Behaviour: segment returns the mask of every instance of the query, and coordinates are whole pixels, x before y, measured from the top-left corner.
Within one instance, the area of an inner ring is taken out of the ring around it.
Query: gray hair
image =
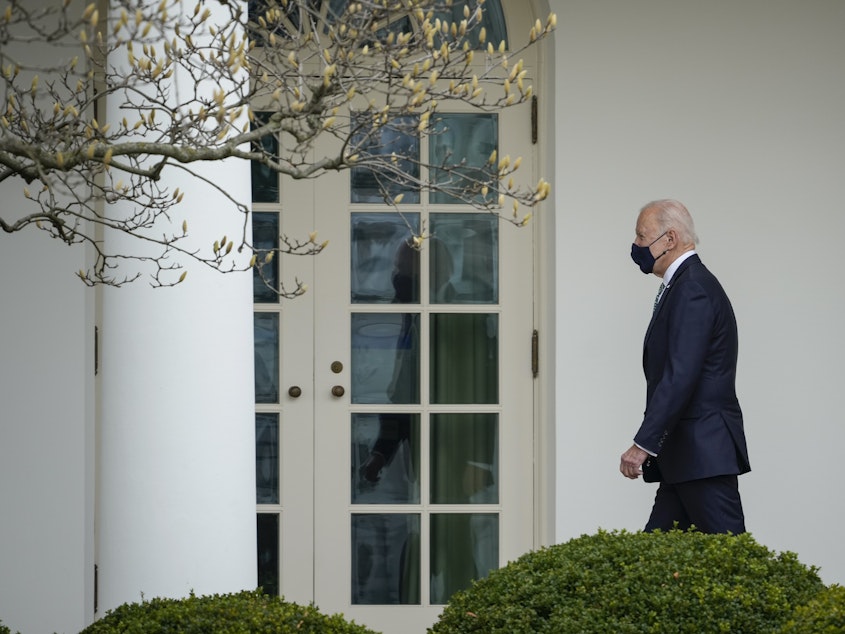
[[[677,200],[669,199],[663,199],[650,202],[643,206],[640,213],[650,209],[657,212],[656,217],[661,233],[673,228],[677,231],[682,242],[687,243],[698,244],[699,240],[695,230],[693,218],[685,206]]]

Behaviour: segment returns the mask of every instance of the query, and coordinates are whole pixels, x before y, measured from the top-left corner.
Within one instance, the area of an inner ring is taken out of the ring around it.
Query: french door
[[[309,284],[305,296],[279,302],[256,285],[256,415],[259,560],[259,583],[293,601],[316,603],[324,612],[340,612],[385,634],[423,634],[453,593],[534,547],[534,387],[531,363],[534,261],[532,228],[516,228],[445,194],[407,191],[398,206],[384,204],[368,172],[355,170],[310,181],[283,182],[277,191],[271,175],[254,174],[255,243],[270,246],[280,233],[300,237],[317,229],[317,241],[330,243],[318,257],[284,257],[278,274],[286,283],[296,278]],[[417,141],[413,150],[430,159],[446,151],[483,166],[493,149],[524,157],[520,172],[536,183],[530,137],[530,109],[525,104],[495,114],[469,110],[440,113],[441,134]],[[425,237],[414,245],[412,235]]]

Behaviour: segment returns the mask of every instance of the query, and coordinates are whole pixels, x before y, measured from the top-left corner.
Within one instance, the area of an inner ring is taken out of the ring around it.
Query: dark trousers
[[[738,487],[738,479],[736,475],[726,475],[674,484],[661,483],[657,491],[651,514],[644,530],[648,532],[658,529],[668,531],[675,527],[682,530],[686,530],[693,526],[699,531],[705,533],[728,533],[739,534],[745,532],[744,515]]]

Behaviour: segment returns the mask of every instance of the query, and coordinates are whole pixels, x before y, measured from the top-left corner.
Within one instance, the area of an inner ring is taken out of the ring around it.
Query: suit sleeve
[[[711,299],[701,285],[696,282],[687,282],[674,289],[670,303],[664,308],[665,328],[665,345],[661,349],[647,350],[649,357],[646,370],[649,394],[644,419],[634,440],[636,444],[658,455],[664,440],[682,417],[701,380],[705,360],[711,340],[715,321],[715,311]],[[656,352],[657,358],[652,357]]]

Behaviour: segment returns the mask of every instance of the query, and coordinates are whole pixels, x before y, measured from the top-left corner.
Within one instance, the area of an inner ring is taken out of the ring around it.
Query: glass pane
[[[272,203],[279,202],[279,176],[276,171],[256,161],[251,161],[252,202],[257,203]],[[279,149],[278,138],[272,134],[261,138],[255,145],[255,150],[264,152],[274,157],[278,157]],[[255,121],[252,126],[254,129],[263,125],[270,113],[260,111],[256,116]]]
[[[490,214],[455,214],[435,213],[430,216],[431,236],[430,243],[430,302],[437,304],[489,304],[498,303],[498,219]]]
[[[485,47],[480,45],[478,35],[481,27],[486,28],[486,41],[492,43],[496,48],[501,41],[507,42],[507,36],[501,4],[496,0],[487,0],[482,6],[483,13],[481,23],[466,34],[471,47],[477,50]],[[454,4],[450,9],[439,10],[436,16],[443,21],[460,24],[463,19],[464,2]],[[442,41],[438,36],[435,48],[439,48]]]
[[[291,34],[296,34],[302,31],[302,19],[300,15],[300,4],[295,2],[280,2],[276,0],[248,0],[248,19],[247,31],[251,41],[258,46],[266,46],[269,34],[272,33],[279,37],[287,38]],[[267,28],[261,27],[258,17],[267,17],[268,9],[274,9],[278,17],[267,21]]]
[[[271,513],[258,513],[257,518],[257,554],[258,584],[266,594],[279,595],[280,591],[279,580],[280,563],[279,558],[280,553],[279,514]]]
[[[279,504],[279,417],[277,413],[256,413],[256,487],[258,504]]]
[[[438,115],[430,139],[430,163],[439,167],[432,170],[432,181],[441,189],[430,192],[430,202],[434,204],[465,203],[473,201],[496,201],[494,178],[498,165],[489,163],[490,156],[498,146],[498,120],[496,114],[451,113]],[[483,185],[490,187],[486,200],[480,192]]]
[[[263,263],[267,252],[278,247],[279,227],[279,217],[277,213],[269,212],[252,212],[252,223],[253,247],[258,256],[257,261]],[[253,289],[254,303],[273,303],[278,302],[278,294],[272,289],[278,289],[278,264],[279,258],[275,258],[268,264],[262,264],[253,269]]]
[[[279,399],[279,317],[278,313],[254,313],[254,353],[255,375],[255,398],[257,403],[276,403]]]
[[[420,516],[416,514],[352,514],[351,519],[352,587],[351,598],[352,604],[376,604],[387,605],[420,603]]]
[[[414,404],[420,401],[419,374],[420,360],[418,339],[420,316],[415,313],[352,313],[351,318],[351,403],[378,403]]]
[[[498,515],[494,513],[476,513],[472,514],[431,514],[431,574],[430,583],[431,603],[436,604],[445,604],[456,591],[467,588],[473,580],[486,577],[489,572],[498,567],[499,547],[499,528]]]
[[[430,315],[430,360],[431,403],[442,404],[498,403],[498,314],[468,313],[446,314],[442,313]]]
[[[334,24],[342,20],[343,17],[350,0],[330,0],[327,12],[327,26],[330,24]]]
[[[409,16],[406,15],[390,21],[386,26],[376,31],[374,39],[380,41],[386,40],[391,34],[395,35],[401,33],[412,33],[414,29]]]
[[[449,413],[445,414],[432,414],[430,436],[431,502],[435,504],[498,504],[498,415],[494,413]]]
[[[400,116],[392,118],[388,123],[374,128],[369,124],[372,114],[354,116],[353,125],[357,131],[352,135],[351,143],[354,151],[360,155],[362,163],[366,163],[367,157],[380,156],[393,156],[394,160],[380,162],[377,168],[363,166],[351,168],[351,203],[382,203],[393,200],[398,194],[403,194],[402,204],[419,203],[420,145],[417,130],[419,122],[416,116]]]
[[[419,233],[419,214],[369,213],[353,213],[351,219],[351,247],[350,251],[351,287],[351,302],[356,303],[419,303],[420,286],[419,279],[419,251],[411,247],[408,242],[411,236]]]
[[[419,484],[419,414],[401,413],[367,414],[353,413],[351,421],[351,462],[352,468],[351,479],[352,485],[351,498],[353,504],[391,504],[418,503],[420,499]]]

